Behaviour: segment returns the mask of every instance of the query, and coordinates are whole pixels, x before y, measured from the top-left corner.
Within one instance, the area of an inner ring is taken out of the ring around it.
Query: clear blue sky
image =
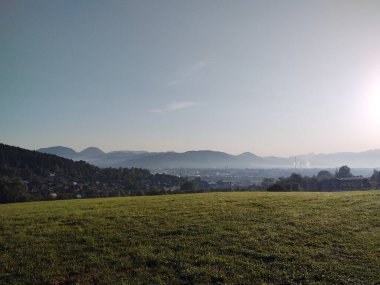
[[[32,149],[60,144],[79,150],[88,146],[97,146],[106,151],[119,150],[182,151],[196,149],[210,149],[236,153],[250,151],[260,155],[289,155],[312,152],[356,151],[380,148],[380,1],[351,0],[285,1],[210,1],[136,1],[68,1],[24,1],[2,0],[0,6],[0,142]]]

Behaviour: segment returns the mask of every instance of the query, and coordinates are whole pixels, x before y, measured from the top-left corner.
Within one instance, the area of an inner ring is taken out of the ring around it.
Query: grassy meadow
[[[380,284],[380,191],[329,193],[281,193],[247,192],[157,196],[39,202],[0,205],[0,284],[231,284]]]

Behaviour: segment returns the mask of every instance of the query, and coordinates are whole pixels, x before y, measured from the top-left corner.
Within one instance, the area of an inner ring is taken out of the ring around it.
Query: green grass
[[[380,284],[380,191],[336,193],[224,193],[78,200],[0,205],[0,284],[193,284],[218,283],[241,284]]]

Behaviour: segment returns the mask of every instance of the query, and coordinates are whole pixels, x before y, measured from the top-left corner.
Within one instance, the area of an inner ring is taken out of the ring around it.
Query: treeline
[[[41,153],[3,144],[0,144],[0,203],[56,199],[89,198],[102,197],[125,196],[164,194],[170,192],[181,191],[181,186],[186,183],[186,179],[175,176],[163,174],[151,174],[148,170],[136,168],[108,168],[102,169],[89,164],[83,161],[75,161],[48,154]]]
[[[297,191],[323,191],[321,192],[338,191],[367,190],[380,188],[380,172],[375,169],[371,177],[367,178],[360,176],[353,176],[350,169],[348,166],[341,166],[333,175],[331,172],[324,170],[320,171],[316,176],[309,177],[294,173],[287,177],[286,178],[282,177],[278,179],[264,179],[261,185],[261,189],[274,192]]]

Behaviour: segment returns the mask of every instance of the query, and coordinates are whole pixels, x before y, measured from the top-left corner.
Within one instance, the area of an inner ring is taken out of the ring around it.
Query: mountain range
[[[294,168],[295,166],[299,168],[334,168],[343,165],[347,165],[357,168],[376,168],[380,167],[380,149],[361,152],[344,152],[328,154],[312,154],[300,155],[289,157],[277,157],[273,156],[263,157],[247,152],[237,155],[232,155],[224,152],[205,150],[182,152],[184,153],[172,152],[123,151],[114,151],[106,153],[96,147],[90,147],[78,152],[70,148],[59,146],[38,149],[39,152],[52,154],[66,158],[77,160],[83,160],[94,165],[101,167],[136,167],[150,169],[187,168],[289,168]]]

